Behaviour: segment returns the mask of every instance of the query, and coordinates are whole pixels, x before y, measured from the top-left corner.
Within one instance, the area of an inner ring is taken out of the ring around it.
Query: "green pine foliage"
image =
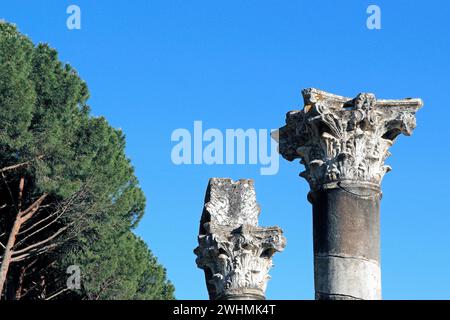
[[[68,265],[78,265],[81,271],[81,289],[65,291],[54,298],[59,299],[174,299],[174,288],[166,278],[165,270],[156,260],[145,243],[132,233],[144,214],[145,197],[134,174],[134,169],[125,154],[125,136],[121,131],[111,127],[105,119],[92,117],[87,102],[89,95],[87,86],[72,67],[59,61],[57,52],[46,44],[35,45],[12,25],[1,21],[0,26],[0,169],[22,163],[30,164],[5,172],[0,178],[0,235],[0,240],[4,245],[17,212],[18,194],[17,188],[21,177],[25,179],[23,203],[28,206],[42,194],[48,194],[44,208],[23,229],[46,224],[39,222],[57,212],[62,213],[56,222],[27,238],[20,233],[17,240],[18,250],[48,238],[62,227],[67,227],[66,231],[50,241],[56,245],[43,254],[35,254],[24,260],[11,264],[3,299],[45,299],[62,290],[66,285]],[[40,228],[34,227],[29,233]]]

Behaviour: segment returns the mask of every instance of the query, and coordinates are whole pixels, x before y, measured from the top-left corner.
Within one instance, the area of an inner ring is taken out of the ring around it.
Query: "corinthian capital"
[[[285,159],[292,161],[299,158],[306,169],[300,175],[306,179],[313,190],[327,183],[341,181],[362,182],[379,186],[383,177],[391,168],[385,164],[385,160],[390,154],[388,150],[399,134],[410,135],[416,126],[415,113],[423,104],[421,99],[379,100],[372,93],[362,93],[353,99],[335,95],[316,89],[310,88],[302,91],[305,104],[303,110],[290,111],[286,118],[286,125],[278,130],[273,136],[279,143],[279,152]]]
[[[277,227],[264,228],[258,226],[258,217],[260,213],[260,209],[256,201],[256,196],[252,180],[240,180],[235,182],[230,179],[212,178],[209,183],[206,195],[205,203],[200,225],[200,233],[198,239],[199,245],[194,251],[197,256],[197,266],[204,270],[210,298],[214,300],[223,299],[264,299],[265,291],[269,277],[268,272],[272,265],[272,257],[275,252],[283,250],[286,242],[281,229]]]

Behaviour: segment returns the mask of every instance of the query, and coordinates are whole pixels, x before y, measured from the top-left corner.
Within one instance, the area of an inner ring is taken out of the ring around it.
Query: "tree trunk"
[[[0,272],[0,298],[3,291],[7,276],[12,257],[12,253],[13,253],[12,249],[15,243],[17,235],[20,229],[22,222],[19,212],[17,215],[6,245],[1,265]]]

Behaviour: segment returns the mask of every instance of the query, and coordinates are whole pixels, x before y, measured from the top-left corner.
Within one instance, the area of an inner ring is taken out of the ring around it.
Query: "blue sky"
[[[262,208],[260,224],[264,226],[278,225],[284,229],[288,244],[284,252],[275,256],[266,297],[274,299],[310,299],[314,298],[311,207],[305,198],[310,187],[297,174],[304,169],[298,164],[281,160],[278,175],[261,176],[259,165],[174,165],[171,160],[171,133],[178,128],[192,129],[194,120],[202,120],[204,128],[255,128],[274,129],[283,125],[286,111],[302,107],[301,88],[314,87],[345,96],[354,96],[360,92],[373,92],[380,98],[421,97],[426,104],[417,116],[418,126],[412,137],[398,137],[387,163],[394,168],[384,179],[381,212],[382,272],[383,299],[450,299],[450,289],[449,135],[450,43],[450,2],[445,0],[299,1],[238,0],[218,1],[147,0],[119,1],[58,0],[34,1],[16,0],[0,2],[0,17],[15,24],[36,42],[48,42],[59,51],[61,60],[72,64],[89,84],[93,114],[105,116],[113,126],[122,128],[127,135],[127,152],[132,161],[148,202],[146,214],[137,230],[167,270],[179,299],[207,299],[207,294],[202,271],[196,268],[194,253],[205,191],[209,177],[254,178],[259,202]],[[382,30],[370,30],[366,28],[367,8],[371,3],[381,7]],[[74,3],[82,9],[81,30],[68,30],[66,8]]]

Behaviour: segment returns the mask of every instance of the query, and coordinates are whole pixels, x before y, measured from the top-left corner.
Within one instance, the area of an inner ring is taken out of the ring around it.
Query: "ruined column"
[[[273,136],[279,143],[279,152],[287,160],[301,159],[300,163],[307,169],[299,175],[308,181],[311,190],[307,196],[313,207],[314,267],[316,299],[381,299],[380,244],[380,229],[379,212],[381,196],[380,183],[385,173],[392,169],[383,162],[390,154],[388,150],[399,134],[410,136],[416,125],[415,113],[422,105],[421,99],[385,100],[377,100],[373,94],[363,93],[353,99],[335,95],[316,89],[307,89],[302,92],[305,104],[303,110],[292,111],[287,114],[286,125],[278,130]]]
[[[272,266],[272,257],[275,252],[284,250],[286,242],[279,227],[258,227],[258,218],[261,209],[257,203],[252,179],[245,179],[235,181],[225,178],[211,178],[206,193],[205,204],[201,219],[198,240],[199,246],[193,251],[197,256],[196,262],[199,268],[204,270],[208,292],[211,300],[264,300],[267,283],[270,278],[268,274],[269,270]]]

